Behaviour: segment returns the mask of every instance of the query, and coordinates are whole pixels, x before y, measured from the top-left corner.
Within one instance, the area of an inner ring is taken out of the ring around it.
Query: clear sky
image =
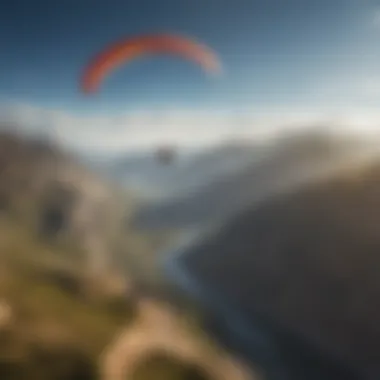
[[[16,119],[20,123],[37,125],[75,143],[82,137],[96,147],[152,144],[163,139],[177,141],[211,139],[225,131],[232,134],[237,130],[255,129],[250,115],[268,115],[277,122],[301,115],[337,115],[344,118],[353,113],[376,119],[380,101],[380,1],[362,0],[134,0],[14,0],[0,3],[0,116]],[[97,97],[84,97],[78,89],[78,79],[87,60],[106,44],[122,37],[158,31],[173,32],[192,36],[211,46],[220,55],[226,73],[218,79],[208,77],[197,67],[190,63],[168,57],[157,57],[137,60],[114,72],[104,83]],[[189,133],[196,124],[197,133]]]

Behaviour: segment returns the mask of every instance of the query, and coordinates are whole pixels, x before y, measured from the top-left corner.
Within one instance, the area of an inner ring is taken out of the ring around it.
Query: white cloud
[[[70,114],[60,110],[47,109],[23,104],[2,104],[0,108],[0,123],[6,121],[24,133],[47,135],[57,143],[72,149],[104,153],[129,150],[148,149],[158,145],[167,143],[185,147],[197,147],[211,145],[230,138],[242,138],[260,139],[267,138],[291,129],[301,129],[318,124],[331,126],[338,128],[343,125],[352,130],[376,132],[380,125],[380,111],[364,110],[355,112],[344,110],[334,110],[330,112],[321,109],[299,110],[286,107],[267,108],[239,114],[233,113],[189,110],[141,111],[117,117],[99,117]]]

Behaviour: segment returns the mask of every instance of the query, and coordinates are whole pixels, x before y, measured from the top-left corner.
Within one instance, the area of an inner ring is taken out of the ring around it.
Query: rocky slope
[[[309,367],[299,368],[304,351],[294,354],[295,345],[285,336],[293,334],[303,342],[345,366],[357,375],[351,378],[374,379],[380,375],[380,338],[378,324],[380,316],[379,296],[380,244],[380,158],[369,163],[360,163],[339,173],[272,198],[260,204],[249,207],[176,257],[177,265],[172,266],[179,285],[183,286],[186,292],[192,293],[206,305],[219,310],[225,310],[225,319],[231,323],[230,330],[239,331],[240,324],[234,322],[234,311],[222,309],[231,302],[240,310],[244,321],[264,321],[275,326],[282,334],[277,334],[282,356],[291,362],[296,373],[305,373]],[[258,348],[251,346],[247,353],[253,362]],[[249,331],[261,331],[259,325],[247,327]],[[300,378],[314,378],[313,374]]]
[[[128,259],[134,256],[127,253],[131,251],[147,254],[152,251],[159,240],[155,237],[143,236],[129,228],[128,221],[138,203],[133,195],[118,188],[115,184],[103,179],[69,155],[53,146],[39,141],[31,141],[16,135],[2,133],[0,137],[0,204],[2,212],[35,231],[42,239],[72,250],[72,258],[82,263],[89,273],[103,272],[110,268],[117,268],[127,271]],[[138,265],[131,261],[130,266]]]
[[[138,306],[145,298],[142,288],[150,289],[157,281],[156,249],[167,243],[167,237],[142,234],[132,229],[126,221],[133,212],[134,201],[111,184],[99,178],[66,154],[49,145],[29,141],[17,136],[4,134],[0,136],[0,177],[1,199],[0,234],[0,378],[6,380],[98,380],[105,363],[102,354],[106,348],[111,361],[117,360],[115,366],[111,365],[111,371],[117,371],[127,359],[111,353],[118,347],[118,340],[114,341],[121,333],[133,336],[137,334],[147,350],[137,350],[141,355],[136,373],[131,378],[146,380],[163,378],[172,380],[189,379],[208,379],[209,375],[200,373],[197,369],[202,363],[184,362],[174,351],[164,358],[152,359],[157,363],[154,370],[146,371],[146,359],[149,363],[152,344],[160,356],[170,340],[171,347],[179,344],[184,347],[193,344],[193,352],[203,345],[204,335],[194,327],[177,328],[169,323],[166,332],[167,342],[157,342],[154,337],[159,335],[162,327],[157,315],[167,315],[174,324],[180,319],[167,305],[155,297],[154,307],[141,310]],[[181,342],[177,341],[176,334],[189,336]],[[219,357],[218,349],[210,349],[210,354]],[[165,297],[158,286],[153,287],[161,297]],[[227,359],[220,355],[219,364]],[[142,321],[154,321],[153,326]]]

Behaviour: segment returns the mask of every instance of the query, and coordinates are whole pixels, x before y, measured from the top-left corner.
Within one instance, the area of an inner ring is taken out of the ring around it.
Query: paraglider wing
[[[124,63],[142,55],[163,53],[175,55],[194,62],[203,67],[205,71],[215,74],[221,72],[221,65],[217,56],[210,48],[191,39],[175,35],[167,34],[157,34],[155,35],[147,35],[131,38],[109,45],[93,59],[85,69],[81,84],[83,91],[87,94],[96,92],[104,78],[112,71]]]

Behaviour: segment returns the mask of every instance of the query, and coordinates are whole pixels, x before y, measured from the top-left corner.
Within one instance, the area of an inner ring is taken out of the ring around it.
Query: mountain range
[[[230,155],[225,154],[225,150],[219,148],[193,161],[193,165],[188,171],[183,173],[183,192],[159,201],[152,201],[140,210],[134,221],[139,228],[156,229],[165,228],[194,229],[221,222],[233,214],[278,193],[338,170],[352,166],[364,159],[371,158],[373,154],[377,155],[377,147],[366,142],[352,139],[348,137],[335,136],[313,133],[278,138],[270,144],[257,146],[244,144],[239,148],[234,146],[235,152],[230,150]],[[196,185],[190,188],[186,182],[187,177],[199,179]],[[237,151],[241,153],[234,155]]]
[[[194,152],[190,152],[179,150],[174,161],[170,164],[164,165],[156,159],[154,152],[128,153],[115,157],[98,161],[93,160],[90,163],[109,178],[115,179],[123,184],[125,188],[132,189],[147,201],[160,202],[180,196],[185,193],[192,191],[216,178],[226,175],[243,167],[248,163],[255,161],[263,151],[262,146],[254,146],[250,143],[237,141],[222,144],[215,147]]]

